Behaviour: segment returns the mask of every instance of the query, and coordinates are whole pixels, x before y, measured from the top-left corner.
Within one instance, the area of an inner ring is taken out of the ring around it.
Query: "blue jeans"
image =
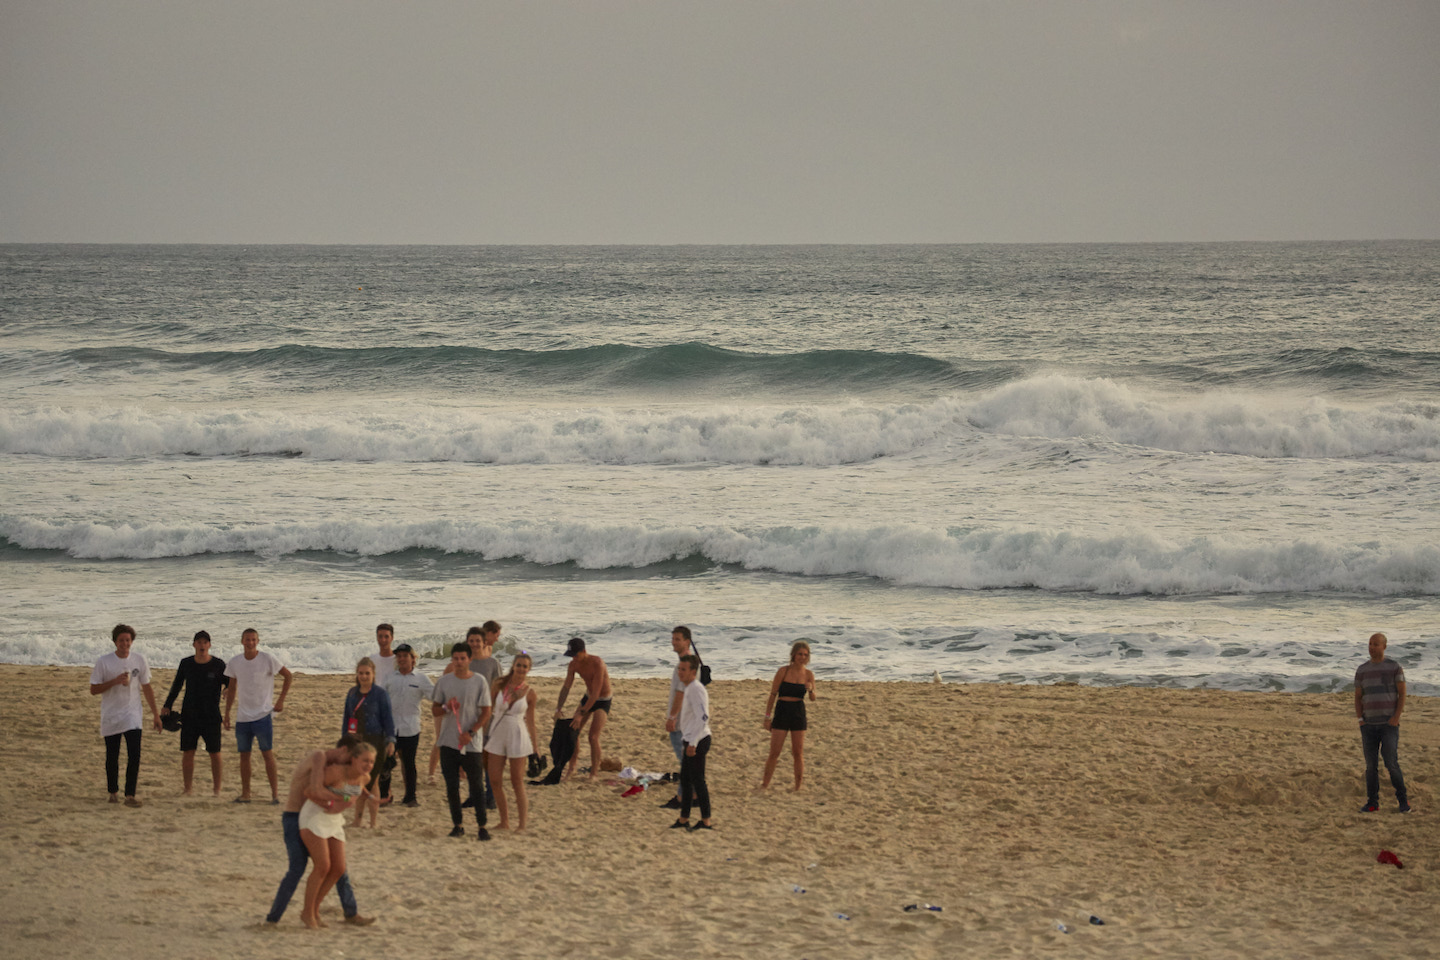
[[[1398,802],[1402,807],[1407,805],[1407,793],[1398,759],[1398,726],[1365,723],[1360,726],[1362,744],[1366,765],[1366,786],[1368,803],[1379,805],[1379,778],[1378,771],[1379,761],[1382,757]]]
[[[279,923],[305,871],[309,858],[309,853],[300,835],[299,812],[283,812],[282,817],[282,831],[288,858],[288,870],[281,882],[266,921],[272,923]],[[335,890],[341,902],[344,915],[348,919],[359,912],[351,883],[347,872],[340,877],[335,886]]]
[[[683,733],[678,729],[669,732],[669,740],[678,762],[683,763],[684,757]]]

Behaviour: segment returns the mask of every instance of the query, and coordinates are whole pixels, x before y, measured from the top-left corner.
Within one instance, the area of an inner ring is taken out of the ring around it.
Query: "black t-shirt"
[[[164,706],[173,710],[173,704],[183,685],[185,691],[181,715],[185,718],[217,722],[221,721],[220,698],[227,682],[225,675],[225,662],[220,658],[212,656],[205,664],[196,664],[195,657],[182,658]]]

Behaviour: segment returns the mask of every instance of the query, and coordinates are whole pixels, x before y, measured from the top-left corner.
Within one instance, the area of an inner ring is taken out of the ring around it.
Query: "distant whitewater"
[[[246,409],[183,413],[132,408],[49,408],[0,412],[0,453],[62,457],[225,456],[300,456],[326,460],[458,461],[480,463],[635,463],[844,464],[916,452],[943,437],[962,437],[972,431],[1013,436],[1110,442],[1191,453],[1216,452],[1258,457],[1382,457],[1428,461],[1440,459],[1440,403],[1403,402],[1338,404],[1310,397],[1298,400],[1220,392],[1181,397],[1152,397],[1118,382],[1051,375],[1031,378],[972,397],[951,396],[926,403],[811,405],[783,408],[730,405],[680,412],[602,408],[580,411],[483,412],[420,406],[398,413],[307,413]]]
[[[711,665],[729,677],[769,677],[794,638],[809,639],[822,678],[1154,684],[1272,690],[1343,691],[1372,631],[1385,630],[1415,692],[1440,692],[1440,243],[834,247],[538,248],[0,246],[0,569],[9,602],[0,662],[81,663],[104,651],[112,622],[132,622],[160,658],[183,655],[195,629],[209,629],[221,651],[250,624],[296,669],[348,671],[381,620],[436,651],[485,618],[506,624],[507,649],[532,649],[540,673],[562,670],[564,640],[582,634],[620,675],[666,676],[671,625],[695,626]]]

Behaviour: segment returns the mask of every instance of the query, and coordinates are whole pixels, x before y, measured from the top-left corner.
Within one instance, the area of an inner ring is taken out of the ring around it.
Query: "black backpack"
[[[709,686],[712,680],[711,668],[701,659],[699,674],[699,679],[703,686]],[[697,658],[701,658],[699,652],[692,639],[690,645],[693,652]]]

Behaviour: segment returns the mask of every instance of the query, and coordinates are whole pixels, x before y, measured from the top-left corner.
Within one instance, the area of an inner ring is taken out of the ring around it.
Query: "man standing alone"
[[[1407,813],[1411,811],[1398,757],[1398,729],[1406,698],[1405,674],[1399,664],[1384,656],[1388,638],[1382,633],[1375,633],[1368,640],[1369,660],[1356,669],[1354,687],[1355,712],[1359,722],[1366,767],[1367,802],[1360,812],[1377,812],[1379,796],[1378,760],[1383,757],[1398,804],[1399,813]]]
[[[101,731],[106,747],[106,771],[109,802],[120,803],[118,769],[120,742],[125,741],[127,756],[124,803],[128,807],[142,806],[136,795],[141,752],[142,718],[140,699],[142,692],[150,707],[154,729],[160,730],[161,723],[152,688],[150,671],[143,656],[131,650],[135,636],[135,629],[120,623],[112,629],[113,652],[100,657],[93,668],[90,683],[90,694],[101,696]]]
[[[272,795],[272,804],[279,805],[277,764],[272,747],[273,739],[272,713],[283,712],[285,698],[292,681],[292,672],[270,653],[259,651],[258,631],[248,627],[242,634],[243,656],[229,659],[224,673],[230,680],[226,690],[223,726],[230,729],[230,714],[238,693],[240,705],[235,726],[237,749],[240,755],[241,794],[234,802],[250,803],[251,751],[257,742],[263,758]],[[274,695],[274,678],[277,674],[284,680],[279,698]]]

